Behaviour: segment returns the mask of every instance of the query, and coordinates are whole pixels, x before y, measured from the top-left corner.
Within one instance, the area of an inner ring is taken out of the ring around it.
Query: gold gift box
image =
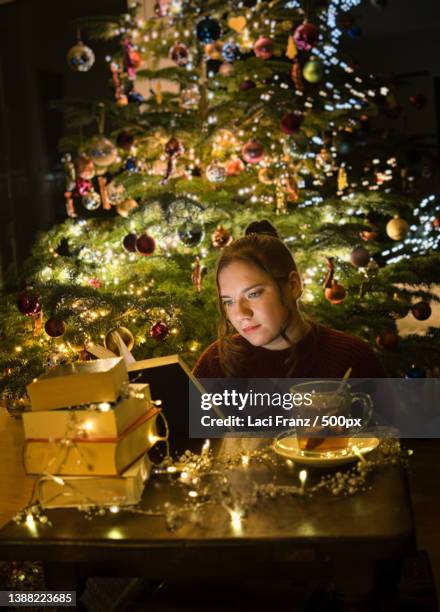
[[[31,409],[35,411],[50,410],[93,403],[108,402],[115,402],[120,395],[122,390],[128,383],[128,375],[126,366],[123,358],[119,357],[86,362],[80,362],[56,366],[27,386],[27,391],[31,404]]]

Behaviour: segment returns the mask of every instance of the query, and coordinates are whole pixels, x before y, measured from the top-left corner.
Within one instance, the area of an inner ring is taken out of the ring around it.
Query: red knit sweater
[[[387,375],[375,353],[364,341],[342,332],[331,329],[321,325],[315,325],[300,341],[297,345],[298,364],[290,378],[341,378],[350,366],[352,369],[351,378],[383,378]],[[284,378],[287,374],[286,360],[292,349],[276,350],[271,350],[260,347],[255,347],[246,340],[237,334],[236,340],[244,346],[246,351],[246,364],[244,371],[240,374],[242,378]],[[222,378],[226,376],[220,365],[218,350],[218,340],[207,348],[200,357],[193,371],[194,375],[198,378]]]

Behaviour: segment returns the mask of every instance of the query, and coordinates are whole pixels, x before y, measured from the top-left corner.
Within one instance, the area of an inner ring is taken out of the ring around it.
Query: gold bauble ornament
[[[134,345],[134,337],[130,330],[125,327],[121,326],[112,329],[106,334],[105,339],[105,347],[116,355],[120,355],[119,346],[117,335],[118,334],[124,343],[127,347],[130,352]]]
[[[116,101],[116,105],[119,107],[123,107],[128,105],[128,98],[127,96],[123,94],[118,97]]]
[[[129,217],[129,216],[134,210],[138,208],[138,203],[133,198],[129,198],[118,204],[116,206],[116,210],[119,215],[125,218]]]
[[[258,178],[260,182],[266,185],[270,185],[274,183],[275,179],[275,174],[272,168],[264,167],[258,171]]]
[[[410,228],[408,223],[398,215],[397,215],[387,223],[386,228],[386,232],[389,237],[393,240],[402,240],[408,233]]]
[[[205,45],[205,49],[204,49],[206,54],[209,58],[214,60],[218,60],[222,59],[222,54],[221,56],[223,44],[219,42],[215,42],[213,43],[209,43]]]

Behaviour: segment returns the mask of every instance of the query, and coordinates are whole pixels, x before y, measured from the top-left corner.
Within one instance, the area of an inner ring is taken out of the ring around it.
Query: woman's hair
[[[284,301],[283,287],[288,280],[291,272],[297,272],[297,268],[293,257],[289,249],[279,238],[276,230],[269,221],[263,220],[250,223],[245,232],[245,236],[234,241],[223,250],[217,265],[216,281],[219,300],[220,321],[218,327],[220,364],[227,376],[239,376],[245,362],[245,347],[234,338],[235,332],[227,317],[220,295],[219,278],[221,271],[233,262],[240,261],[253,265],[262,270],[273,279],[278,288],[281,302],[288,308],[288,317],[279,334],[289,342],[286,332],[291,320],[292,313]],[[292,355],[287,358],[289,365],[289,374],[295,367],[296,361],[293,349]]]

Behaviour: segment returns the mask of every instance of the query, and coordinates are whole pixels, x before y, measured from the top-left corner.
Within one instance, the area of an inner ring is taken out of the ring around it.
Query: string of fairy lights
[[[228,154],[237,159],[247,138],[257,138],[263,134],[270,142],[264,156],[258,163],[245,166],[241,169],[243,180],[235,189],[244,206],[261,206],[268,210],[296,214],[309,209],[315,209],[324,223],[357,221],[369,212],[368,202],[362,203],[361,193],[382,191],[389,194],[391,182],[398,179],[399,166],[394,156],[385,159],[373,158],[361,178],[351,178],[350,162],[338,160],[339,152],[335,144],[326,145],[324,135],[312,134],[307,150],[300,149],[291,138],[273,128],[261,128],[261,116],[257,113],[246,124],[233,131],[220,124],[220,115],[212,109],[223,95],[225,77],[209,70],[204,83],[207,88],[207,98],[211,107],[206,118],[211,130],[209,157],[221,165]],[[343,30],[338,24],[339,15],[356,7],[362,0],[330,0],[326,8],[318,13],[316,19],[320,26],[317,45],[313,47],[312,54],[324,66],[324,77],[315,97],[306,94],[296,86],[292,92],[304,110],[330,113],[328,129],[337,135],[341,125],[330,116],[335,112],[358,113],[379,95],[386,97],[390,90],[382,84],[379,88],[373,77],[361,78],[338,55]],[[150,262],[121,248],[120,239],[111,237],[98,246],[81,245],[76,258],[84,267],[79,272],[57,253],[57,244],[48,244],[48,252],[53,262],[48,261],[37,275],[42,283],[55,282],[81,286],[115,288],[125,296],[148,297],[155,289],[155,281],[149,274]],[[209,57],[196,40],[194,24],[194,11],[188,18],[182,0],[172,0],[169,13],[162,18],[146,20],[136,18],[134,10],[124,16],[116,34],[122,38],[128,37],[138,51],[145,55],[151,53],[150,44],[156,56],[168,56],[171,45],[184,40],[189,46],[189,59],[183,68],[189,80],[196,89],[200,83],[199,60],[205,62]],[[437,249],[440,245],[440,232],[433,230],[435,195],[430,195],[423,198],[413,211],[414,221],[407,236],[380,254],[390,264]],[[237,43],[245,51],[252,50],[256,36],[264,33],[275,38],[280,34],[287,38],[285,22],[269,17],[267,4],[259,0],[251,8],[238,2],[235,9],[245,18],[245,27],[241,32],[229,30],[224,43]],[[140,209],[128,220],[127,227],[134,234],[146,226],[154,237],[156,248],[152,261],[169,260],[177,253],[186,252],[177,232],[169,230],[171,225],[152,220]],[[177,195],[199,206],[202,222],[206,207],[195,180],[195,171],[206,163],[193,141],[185,153],[185,170],[182,175],[189,187]],[[307,188],[307,180],[315,188],[323,186],[328,178],[333,177],[338,167],[347,175],[347,184],[353,192],[340,188],[336,195],[345,206],[344,217],[332,211],[323,196]],[[311,302],[322,297],[321,283],[325,265],[315,262],[303,271],[305,287],[304,301]],[[128,169],[126,174],[160,175],[169,158],[164,152],[157,156],[162,165],[159,172],[141,159],[146,151],[135,143],[128,154],[140,159],[136,169]],[[261,87],[260,101],[269,107],[280,91],[289,87],[276,73],[270,82]],[[93,230],[93,224],[86,219],[77,219],[65,227],[67,240],[78,241]],[[108,316],[108,310],[80,305],[78,317],[86,323],[94,323]],[[300,194],[294,209],[285,209],[285,187],[294,171],[295,188]],[[166,317],[173,335],[177,335],[179,327],[178,317],[172,309],[152,311]],[[295,224],[295,235],[286,236],[286,242],[299,249],[307,234]],[[292,10],[297,18],[306,17],[301,1],[283,2],[283,8]],[[125,285],[126,269],[144,276],[142,283]],[[329,77],[336,68],[345,76],[342,87],[337,87]],[[333,254],[343,261],[349,261],[349,248],[335,248]],[[197,254],[202,260],[210,256],[210,248],[204,243],[197,248]],[[146,309],[143,313],[127,317],[127,321],[136,322],[151,310]],[[69,343],[60,343],[56,350],[70,352]],[[126,154],[119,152],[116,158],[118,165],[125,162]],[[143,328],[135,340],[143,345],[145,341]],[[203,14],[202,5],[195,4],[195,15]],[[140,183],[147,196],[149,182],[145,180]],[[256,82],[262,80],[256,70],[250,75]],[[190,105],[184,112],[197,112],[197,108]],[[52,340],[40,338],[37,342],[47,345]],[[348,127],[356,127],[354,120],[347,120]],[[312,177],[308,163],[313,163],[315,169]],[[191,341],[191,350],[197,350],[197,342]],[[255,175],[267,177],[257,183]],[[22,343],[15,348],[17,353],[23,350]],[[116,58],[107,57],[110,66]],[[410,183],[415,178],[409,175],[406,180]],[[93,272],[99,268],[99,279]]]
[[[175,459],[170,455],[169,430],[165,417],[160,413],[166,427],[166,436],[159,436],[152,431],[150,442],[152,447],[159,439],[166,444],[165,458],[158,464],[153,466],[152,476],[157,486],[166,486],[169,493],[175,487],[184,493],[183,499],[177,504],[166,501],[158,507],[146,508],[141,504],[127,506],[115,499],[102,504],[98,502],[75,486],[75,480],[63,475],[62,467],[70,452],[74,450],[78,456],[78,465],[85,463],[87,468],[87,460],[81,453],[75,440],[88,438],[94,434],[93,410],[105,412],[111,409],[111,404],[106,402],[90,406],[89,419],[79,418],[73,410],[64,438],[55,442],[57,448],[45,469],[36,481],[29,504],[14,517],[14,521],[36,535],[57,516],[46,514],[51,505],[49,501],[46,506],[40,496],[40,483],[51,478],[60,488],[55,501],[74,492],[82,501],[75,505],[90,520],[96,520],[103,516],[124,512],[142,515],[146,517],[162,517],[170,531],[178,530],[187,520],[201,522],[207,509],[213,506],[223,509],[229,521],[231,531],[236,535],[244,534],[248,517],[263,507],[266,501],[286,498],[310,500],[316,496],[326,494],[345,497],[365,492],[374,486],[374,474],[386,465],[407,465],[408,459],[414,452],[410,449],[403,449],[398,440],[388,436],[383,439],[373,453],[365,454],[355,443],[349,448],[337,451],[326,451],[323,455],[328,461],[351,453],[358,459],[352,468],[309,480],[309,471],[301,464],[277,455],[271,443],[258,443],[256,448],[244,447],[232,452],[213,453],[210,440],[206,438],[199,454],[188,451]],[[244,486],[255,468],[267,477],[261,482],[251,481],[251,487]],[[121,532],[115,527],[111,527],[107,537],[121,537]]]

